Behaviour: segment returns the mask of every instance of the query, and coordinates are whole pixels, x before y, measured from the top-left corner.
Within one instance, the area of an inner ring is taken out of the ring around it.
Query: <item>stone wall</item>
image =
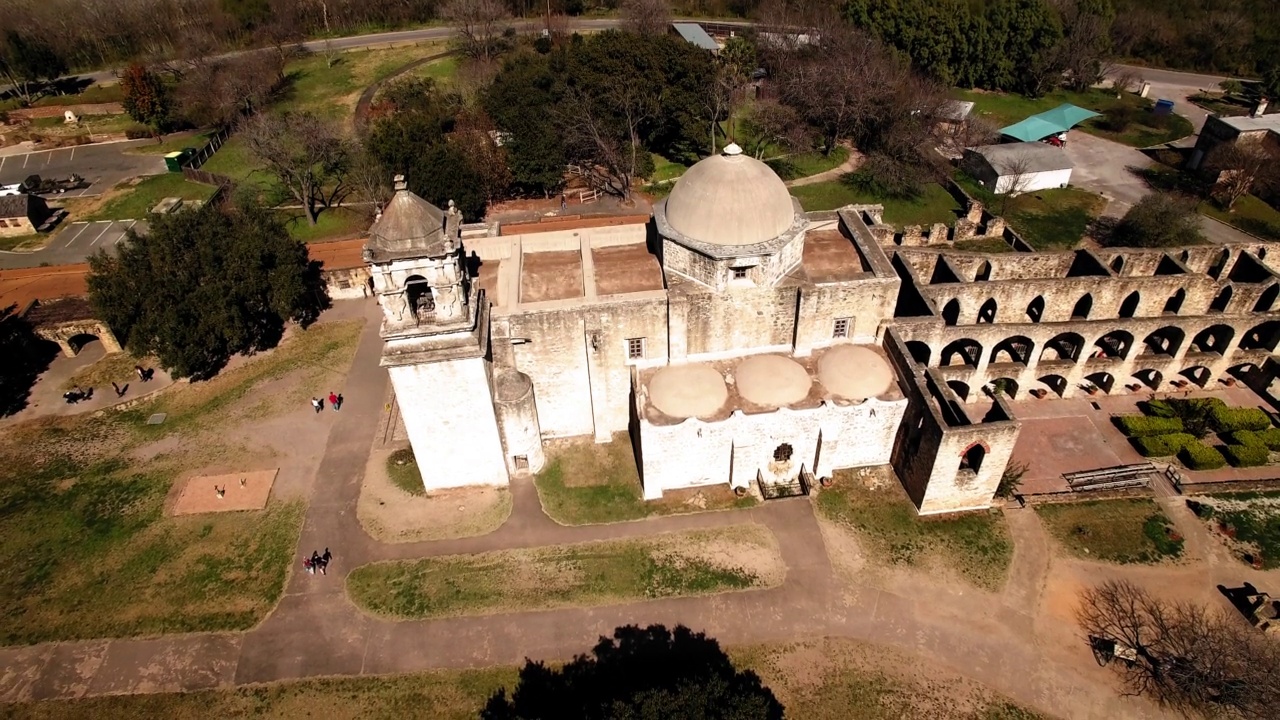
[[[368,297],[371,293],[371,272],[367,265],[354,268],[323,270],[322,275],[329,297],[334,300],[358,299]]]

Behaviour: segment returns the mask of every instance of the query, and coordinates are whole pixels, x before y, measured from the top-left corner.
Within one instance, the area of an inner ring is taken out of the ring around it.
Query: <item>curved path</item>
[[[520,663],[526,657],[563,660],[591,646],[599,636],[624,623],[681,623],[706,631],[728,644],[782,641],[824,636],[852,637],[931,657],[1022,703],[1079,718],[1160,717],[1159,711],[1140,700],[1117,696],[1105,672],[1081,672],[1048,659],[1030,633],[1035,619],[1024,610],[1044,579],[1044,541],[1019,542],[1010,590],[992,606],[980,604],[962,614],[948,606],[952,600],[926,589],[904,596],[872,586],[837,583],[810,503],[805,499],[774,501],[750,510],[696,514],[601,526],[565,527],[543,514],[531,480],[515,482],[513,515],[497,532],[477,538],[395,545],[379,544],[364,533],[355,515],[361,480],[386,396],[387,374],[377,366],[382,349],[379,308],[370,302],[364,309],[367,320],[344,392],[347,401],[331,432],[315,482],[299,548],[302,554],[328,546],[336,553],[330,576],[313,576],[293,571],[278,607],[259,626],[247,632],[179,635],[155,638],[73,642],[0,649],[0,700],[15,701],[106,694],[182,691],[321,676],[352,676]],[[367,616],[352,605],[344,591],[345,576],[356,566],[374,561],[586,541],[740,523],[761,522],[777,536],[788,572],[783,586],[772,589],[599,607],[421,621],[393,621]],[[1034,533],[1033,513],[1011,523],[1014,534]]]

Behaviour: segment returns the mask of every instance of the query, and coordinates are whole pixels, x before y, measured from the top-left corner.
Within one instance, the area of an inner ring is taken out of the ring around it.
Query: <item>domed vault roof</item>
[[[785,232],[795,222],[795,210],[789,191],[779,176],[763,162],[743,154],[738,145],[730,144],[721,154],[706,158],[693,165],[675,184],[665,206],[666,219],[671,228],[690,239],[716,245],[750,245],[774,239]]]

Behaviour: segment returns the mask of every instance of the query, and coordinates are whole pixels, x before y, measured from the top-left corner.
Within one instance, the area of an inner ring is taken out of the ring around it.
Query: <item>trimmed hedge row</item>
[[[1216,431],[1221,432],[1229,432],[1242,430],[1263,431],[1272,427],[1271,419],[1266,413],[1257,408],[1234,408],[1223,406],[1214,406],[1210,412],[1210,419]]]
[[[1130,438],[1131,442],[1141,455],[1145,457],[1163,457],[1176,455],[1184,446],[1191,442],[1196,442],[1196,438],[1192,435],[1185,433],[1171,433],[1169,434]]]
[[[1228,445],[1223,450],[1226,460],[1234,467],[1255,467],[1265,465],[1269,458],[1269,450],[1263,445]]]
[[[1179,459],[1189,468],[1193,470],[1209,470],[1221,468],[1226,465],[1226,461],[1221,452],[1214,448],[1206,445],[1197,440],[1193,440],[1185,444],[1178,454]]]
[[[1260,439],[1263,444],[1270,449],[1280,451],[1280,428],[1271,428],[1256,434]]]
[[[1180,418],[1153,417],[1142,415],[1123,415],[1114,417],[1114,422],[1125,435],[1134,438],[1165,435],[1172,433],[1180,433],[1184,428]]]
[[[1262,435],[1250,430],[1239,430],[1237,431],[1221,434],[1221,438],[1229,445],[1241,445],[1259,447],[1266,447]]]

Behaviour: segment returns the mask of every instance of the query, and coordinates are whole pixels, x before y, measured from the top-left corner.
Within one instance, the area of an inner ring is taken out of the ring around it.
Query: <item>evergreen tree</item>
[[[169,125],[172,111],[172,103],[170,93],[159,76],[142,65],[135,63],[128,67],[119,81],[123,95],[123,108],[136,121],[146,125],[157,133],[163,132]]]
[[[286,321],[313,322],[325,303],[324,288],[303,244],[290,238],[277,214],[246,198],[236,205],[207,204],[199,209],[149,217],[149,228],[144,234],[130,230],[114,256],[101,250],[89,258],[88,294],[98,314],[137,356],[154,354],[173,376],[205,379],[217,373],[233,355],[269,349],[280,340]]]

